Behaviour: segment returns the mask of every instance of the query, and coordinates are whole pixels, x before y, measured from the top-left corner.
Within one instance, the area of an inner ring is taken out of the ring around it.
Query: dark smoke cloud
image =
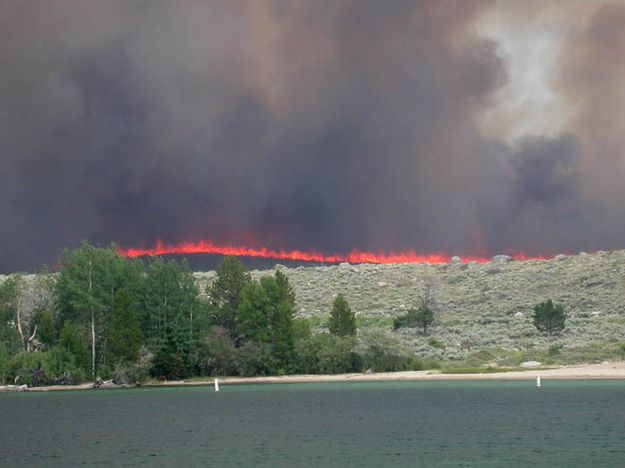
[[[609,99],[614,94],[624,97],[615,75],[622,74],[622,65],[602,63],[595,54],[623,44],[623,17],[598,9],[588,29],[571,36],[564,63],[563,89],[575,96],[587,96],[574,129],[558,137],[530,136],[512,144],[483,136],[475,121],[508,77],[495,42],[479,37],[476,24],[491,2],[403,1],[179,1],[64,0],[52,1],[6,0],[0,4],[0,223],[0,271],[37,268],[44,263],[53,264],[64,246],[75,246],[83,238],[100,244],[151,245],[158,237],[169,242],[210,238],[218,242],[257,244],[289,248],[313,248],[329,252],[362,249],[438,251],[493,254],[513,248],[531,253],[616,247],[625,230],[618,202],[623,189],[605,190],[599,182],[604,172],[617,184],[623,139],[615,130],[605,148],[587,130],[597,93],[604,97],[617,127],[620,107]],[[594,167],[597,153],[610,167]],[[587,74],[604,76],[601,88]]]

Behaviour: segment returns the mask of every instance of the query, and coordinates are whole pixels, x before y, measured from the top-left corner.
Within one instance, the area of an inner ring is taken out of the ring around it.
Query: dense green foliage
[[[114,309],[110,319],[108,337],[110,344],[108,348],[109,356],[109,360],[113,362],[130,362],[138,360],[142,337],[140,325],[135,306],[126,291],[122,289],[116,292],[114,303]]]
[[[196,375],[278,375],[292,373],[333,373],[358,372],[367,369],[386,371],[419,368],[419,362],[398,346],[388,333],[357,338],[355,315],[341,294],[334,301],[328,325],[330,333],[312,331],[310,321],[295,318],[296,298],[287,276],[279,269],[274,275],[253,279],[237,258],[226,258],[219,267],[215,279],[202,296],[187,262],[166,261],[161,258],[152,258],[147,263],[123,258],[114,247],[98,248],[84,242],[81,248],[64,252],[58,275],[42,274],[30,288],[36,292],[25,306],[23,276],[13,275],[0,284],[0,382],[34,385],[77,383],[87,378],[111,378],[117,381],[134,382],[150,378],[180,379]]]
[[[109,319],[113,311],[116,292],[122,288],[134,298],[139,294],[142,263],[135,261],[130,261],[117,254],[113,246],[107,249],[97,248],[85,243],[81,248],[65,252],[62,259],[60,272],[56,285],[57,303],[61,322],[70,321],[87,330],[91,349],[91,374],[93,378],[101,365],[106,365],[107,352],[106,348],[109,343],[107,339]]]
[[[347,301],[341,293],[334,300],[328,326],[330,333],[331,333],[337,336],[356,336],[356,320],[355,315],[352,311]]]
[[[533,322],[538,331],[547,332],[550,336],[565,329],[566,314],[563,306],[559,304],[555,304],[550,300],[538,304],[534,307]]]

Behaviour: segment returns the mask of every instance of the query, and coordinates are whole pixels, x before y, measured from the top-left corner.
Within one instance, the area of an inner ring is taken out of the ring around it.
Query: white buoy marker
[[[541,387],[541,381],[540,376],[537,376],[536,381],[536,385],[537,387]]]
[[[214,379],[214,384],[215,392],[219,392],[219,383],[218,379]]]

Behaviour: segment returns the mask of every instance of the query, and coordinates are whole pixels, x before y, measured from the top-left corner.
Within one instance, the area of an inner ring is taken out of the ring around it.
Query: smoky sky
[[[169,243],[207,239],[220,243],[319,250],[328,253],[369,250],[495,254],[514,250],[532,254],[622,248],[625,237],[624,89],[625,3],[600,2],[580,13],[572,7],[551,78],[553,89],[567,99],[573,116],[560,133],[530,134],[512,139],[491,135],[480,124],[480,116],[496,105],[497,93],[511,80],[510,67],[497,41],[480,32],[480,19],[492,9],[512,9],[512,2],[332,0],[169,1],[149,0],[0,0],[0,272],[37,269],[44,264],[54,265],[64,247],[76,247],[82,239],[102,245],[151,246],[158,238]],[[555,2],[548,8],[508,12],[523,21],[534,21],[541,15],[567,15],[567,2]]]

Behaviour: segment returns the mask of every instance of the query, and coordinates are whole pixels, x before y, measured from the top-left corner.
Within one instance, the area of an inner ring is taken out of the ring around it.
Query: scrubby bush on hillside
[[[436,303],[433,284],[430,281],[426,286],[424,292],[419,297],[419,306],[416,308],[411,308],[405,315],[395,318],[393,325],[395,330],[402,328],[412,328],[417,327],[422,328],[424,335],[427,335],[428,327],[434,322],[434,311]]]
[[[420,307],[419,309],[412,308],[404,315],[395,318],[393,325],[395,330],[402,328],[414,328],[418,327],[422,329],[424,334],[427,334],[427,330],[434,320],[434,315],[432,309]]]

